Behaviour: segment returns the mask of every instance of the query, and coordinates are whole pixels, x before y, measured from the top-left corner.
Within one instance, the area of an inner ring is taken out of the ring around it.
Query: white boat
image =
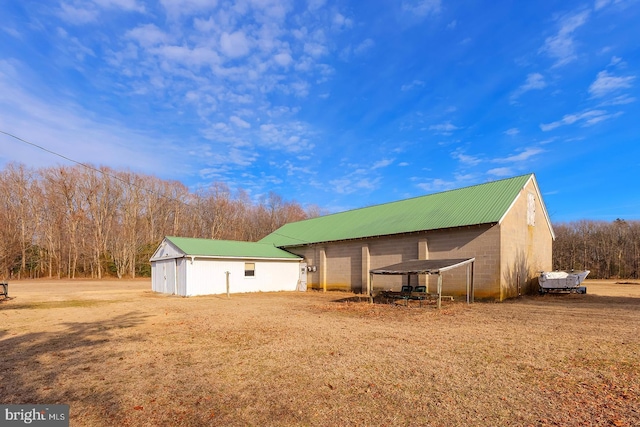
[[[561,271],[541,272],[538,278],[540,293],[555,292],[565,292],[586,293],[586,287],[580,285],[590,272],[589,270],[577,271]]]

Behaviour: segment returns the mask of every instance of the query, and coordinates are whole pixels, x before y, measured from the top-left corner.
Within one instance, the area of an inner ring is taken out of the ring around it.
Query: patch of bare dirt
[[[72,426],[242,425],[288,425],[563,426],[640,426],[640,286],[617,284],[611,281],[587,281],[588,294],[527,296],[501,303],[444,302],[439,312],[433,305],[405,307],[387,304],[369,304],[356,295],[331,292],[237,294],[186,298],[154,294],[148,281],[26,281],[9,283],[10,300],[0,301],[0,361],[0,403],[69,403]]]

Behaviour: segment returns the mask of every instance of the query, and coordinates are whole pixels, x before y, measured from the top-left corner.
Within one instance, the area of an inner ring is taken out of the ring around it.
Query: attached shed
[[[301,256],[311,269],[308,279],[310,289],[343,290],[366,293],[371,285],[370,271],[387,266],[411,260],[475,259],[474,292],[477,298],[499,300],[517,296],[537,288],[537,272],[552,269],[552,245],[555,235],[534,174],[529,174],[433,194],[344,212],[287,224],[260,240]],[[466,292],[466,273],[458,269],[443,273],[452,295],[464,296]],[[384,289],[400,288],[406,276],[385,276]],[[420,284],[429,284],[429,276],[420,276]]]
[[[223,294],[227,292],[227,284],[229,293],[280,291],[293,291],[300,288],[301,274],[306,275],[306,265],[301,273],[301,257],[267,243],[245,242],[176,237],[165,237],[151,258],[152,291],[183,296],[190,296],[212,294]]]

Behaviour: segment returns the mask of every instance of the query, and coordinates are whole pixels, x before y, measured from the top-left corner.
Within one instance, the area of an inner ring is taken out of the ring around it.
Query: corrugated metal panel
[[[216,240],[167,236],[166,239],[182,251],[189,256],[239,257],[246,258],[260,258],[295,259],[300,257],[296,255],[280,249],[269,243],[244,242],[240,241]]]
[[[368,207],[287,224],[261,240],[260,243],[269,243],[279,247],[294,246],[306,244],[395,234],[499,222],[523,187],[533,175],[529,174],[512,178],[385,204]]]

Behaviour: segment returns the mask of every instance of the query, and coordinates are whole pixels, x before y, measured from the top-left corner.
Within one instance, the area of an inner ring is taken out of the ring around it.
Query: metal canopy
[[[426,260],[411,260],[376,269],[370,270],[370,273],[375,274],[397,275],[434,274],[439,274],[442,272],[474,262],[475,258],[461,259]]]
[[[411,275],[423,275],[438,274],[437,293],[437,307],[440,308],[442,296],[442,273],[449,270],[460,267],[465,266],[467,271],[466,278],[466,296],[467,304],[473,302],[474,298],[474,289],[473,282],[475,258],[464,258],[460,259],[422,260],[411,260],[380,268],[370,270],[370,280],[368,284],[368,291],[370,302],[373,302],[373,276],[377,274],[382,275],[406,275],[410,278]]]

